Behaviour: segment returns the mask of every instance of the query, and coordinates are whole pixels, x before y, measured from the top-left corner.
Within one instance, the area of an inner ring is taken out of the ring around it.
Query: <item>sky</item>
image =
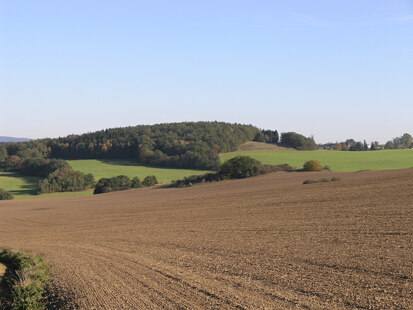
[[[413,134],[413,0],[353,0],[271,1],[257,0],[159,1],[93,0],[49,1],[0,0],[0,135],[35,138],[63,136],[116,127],[183,121],[222,121],[255,125],[260,128],[299,132],[307,136],[313,135],[318,143],[341,141],[346,139],[387,141],[406,132]]]

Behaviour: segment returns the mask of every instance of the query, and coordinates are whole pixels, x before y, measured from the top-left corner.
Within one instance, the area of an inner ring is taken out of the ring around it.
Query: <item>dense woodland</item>
[[[217,122],[187,122],[170,124],[148,125],[110,129],[79,135],[70,135],[66,137],[54,139],[42,139],[28,142],[0,144],[0,164],[6,171],[15,171],[32,170],[27,166],[38,165],[43,161],[50,158],[63,159],[110,158],[133,158],[146,165],[197,169],[217,169],[219,165],[218,153],[236,150],[242,143],[252,140],[261,131],[252,125],[242,125]]]
[[[73,159],[86,158],[134,158],[143,164],[158,166],[200,169],[216,169],[219,165],[218,153],[236,150],[242,143],[252,140],[259,131],[255,126],[232,124],[217,122],[186,122],[169,124],[149,125],[111,129],[80,135],[73,135],[62,138],[45,140],[41,140],[50,150],[50,157],[55,158]]]

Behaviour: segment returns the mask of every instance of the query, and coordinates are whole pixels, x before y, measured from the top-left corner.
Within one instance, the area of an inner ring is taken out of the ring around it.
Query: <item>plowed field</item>
[[[53,264],[54,281],[51,290],[50,307],[90,309],[413,309],[413,169],[394,171],[370,171],[355,173],[277,173],[255,178],[196,186],[182,189],[168,188],[147,188],[85,197],[24,201],[0,201],[0,247],[29,251],[42,256]],[[303,179],[339,176],[341,181],[303,185]]]

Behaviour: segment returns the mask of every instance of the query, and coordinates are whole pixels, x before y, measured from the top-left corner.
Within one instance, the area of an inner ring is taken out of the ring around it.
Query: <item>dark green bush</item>
[[[308,161],[304,164],[303,169],[305,171],[320,171],[324,168],[323,167],[318,160],[311,160],[309,161]]]
[[[261,163],[258,161],[248,156],[238,156],[224,162],[220,168],[218,172],[221,176],[230,178],[231,179],[235,179],[246,178],[258,175],[261,171]]]
[[[106,193],[109,192],[122,190],[126,190],[131,188],[131,181],[129,177],[124,175],[119,175],[121,176],[117,176],[109,178],[100,178],[95,187],[94,194]]]
[[[156,176],[152,176],[154,175],[150,176],[146,176],[142,182],[142,186],[146,187],[150,187],[155,185],[159,183],[158,182]]]
[[[131,181],[131,187],[134,188],[141,188],[142,186],[141,182],[139,178],[140,177],[134,177]]]
[[[81,172],[76,171],[69,167],[62,167],[53,172],[48,175],[48,177],[38,182],[38,193],[62,192],[75,191],[82,191],[93,187],[94,183],[94,178],[92,174],[85,174]]]
[[[14,198],[13,194],[9,192],[4,190],[5,189],[0,189],[0,200],[10,200],[14,199]]]

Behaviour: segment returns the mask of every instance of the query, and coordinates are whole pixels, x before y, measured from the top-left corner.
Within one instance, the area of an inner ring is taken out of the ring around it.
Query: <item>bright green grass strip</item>
[[[258,160],[265,164],[287,164],[300,169],[307,160],[319,160],[322,165],[328,165],[333,171],[342,172],[347,172],[363,170],[381,170],[409,168],[413,167],[413,150],[408,149],[406,150],[394,150],[372,151],[353,152],[349,151],[330,151],[326,150],[308,151],[248,151],[228,153],[220,155],[221,160],[224,161],[239,155],[244,155],[249,156]]]
[[[175,180],[182,179],[187,176],[207,173],[209,171],[197,170],[162,168],[157,168],[138,165],[134,160],[101,160],[89,159],[87,160],[69,160],[68,162],[74,170],[80,171],[84,173],[90,173],[94,175],[96,181],[104,177],[110,177],[120,175],[125,175],[131,178],[138,176],[141,180],[149,175],[155,175],[160,183],[166,183]]]
[[[132,178],[137,176],[142,180],[149,175],[155,175],[160,183],[166,183],[175,180],[182,179],[187,176],[207,173],[209,171],[199,170],[177,169],[148,167],[139,165],[134,160],[74,160],[68,161],[74,170],[78,170],[85,173],[92,173],[96,181],[103,177],[110,177],[120,175],[126,175]],[[14,195],[14,199],[33,199],[56,198],[66,197],[85,196],[93,194],[93,190],[78,192],[48,193],[48,194],[36,195],[38,178],[34,177],[27,177],[7,172],[0,172],[0,188],[10,192]]]
[[[14,195],[14,199],[20,199],[27,196],[35,195],[37,191],[37,183],[39,179],[36,177],[28,177],[9,172],[0,172],[0,188],[10,192]]]

